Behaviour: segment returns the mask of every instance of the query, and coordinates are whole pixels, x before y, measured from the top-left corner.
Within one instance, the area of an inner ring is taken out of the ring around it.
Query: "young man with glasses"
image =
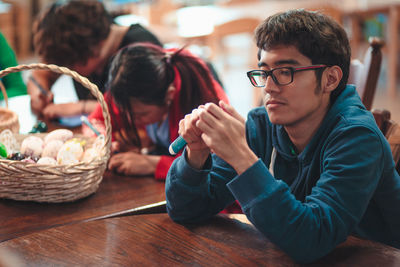
[[[400,179],[394,165],[389,145],[377,126],[371,113],[366,110],[352,85],[346,85],[349,73],[350,49],[346,34],[339,24],[328,17],[318,13],[301,10],[293,10],[268,17],[256,30],[256,39],[259,50],[259,69],[247,73],[252,84],[264,90],[264,107],[256,108],[249,113],[247,122],[230,106],[224,103],[201,106],[181,120],[179,133],[188,143],[183,155],[176,160],[169,171],[166,185],[167,209],[171,218],[178,222],[195,222],[204,220],[214,215],[236,200],[240,203],[243,211],[249,219],[264,235],[298,262],[311,262],[327,254],[350,235],[381,242],[400,249]]]

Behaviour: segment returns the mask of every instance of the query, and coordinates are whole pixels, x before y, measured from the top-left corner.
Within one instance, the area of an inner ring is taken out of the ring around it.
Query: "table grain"
[[[170,219],[167,214],[147,214],[86,222],[49,229],[0,243],[0,252],[21,266],[198,266],[300,266],[266,238],[253,226],[249,222],[244,215],[219,215],[208,221],[199,224],[185,225],[177,224]],[[347,241],[339,246],[328,255],[309,266],[400,266],[400,251],[394,248],[377,243],[360,239],[350,236]]]
[[[97,192],[85,198],[69,203],[39,203],[35,202],[10,200],[4,199],[0,200],[0,242],[40,230],[62,225],[97,219],[97,218],[112,215],[119,212],[123,212],[154,203],[160,202],[165,200],[164,182],[157,181],[152,177],[136,177],[120,176],[107,170]]]

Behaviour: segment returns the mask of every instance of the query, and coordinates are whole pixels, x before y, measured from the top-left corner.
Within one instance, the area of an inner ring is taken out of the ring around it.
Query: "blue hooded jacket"
[[[294,151],[293,146],[283,126],[271,124],[265,108],[256,108],[249,113],[246,125],[247,140],[250,147],[259,158],[257,162],[239,176],[232,167],[214,154],[208,159],[203,170],[197,170],[190,167],[185,158],[186,152],[174,162],[170,169],[166,183],[167,210],[171,218],[178,222],[196,222],[204,220],[216,214],[237,199],[248,218],[254,226],[295,260],[301,262],[311,262],[327,254],[339,244],[345,241],[348,235],[354,235],[400,248],[400,177],[396,171],[389,144],[377,126],[371,113],[363,106],[354,86],[348,85],[328,111],[320,127],[304,150],[298,156]],[[269,169],[273,148],[277,151],[273,166],[273,177]]]

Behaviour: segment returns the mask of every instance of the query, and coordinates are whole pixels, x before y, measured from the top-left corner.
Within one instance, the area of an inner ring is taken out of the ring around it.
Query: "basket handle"
[[[76,81],[80,83],[90,91],[94,95],[101,105],[106,131],[105,141],[106,153],[107,158],[109,157],[111,144],[111,122],[109,113],[107,105],[104,100],[103,94],[99,91],[98,87],[87,79],[76,72],[69,69],[65,67],[62,67],[52,64],[34,63],[32,64],[24,64],[12,67],[9,67],[5,69],[0,71],[0,78],[11,73],[34,69],[45,70],[52,71],[59,74],[63,74],[67,75],[71,77]],[[3,92],[5,99],[7,94]]]
[[[8,108],[8,97],[4,84],[0,78],[0,88],[3,95],[6,106],[7,110]]]

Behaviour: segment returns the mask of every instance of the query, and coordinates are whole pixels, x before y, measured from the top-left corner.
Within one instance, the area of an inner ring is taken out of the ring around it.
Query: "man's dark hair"
[[[291,10],[273,15],[269,17],[261,24],[257,28],[255,34],[256,42],[260,55],[260,50],[267,51],[279,45],[294,45],[299,51],[299,52],[309,58],[313,64],[324,64],[330,66],[338,65],[342,70],[343,76],[337,88],[331,94],[331,102],[335,101],[337,97],[344,89],[347,83],[349,72],[351,53],[349,42],[347,35],[343,28],[335,21],[330,17],[315,11],[308,11],[302,9],[298,10]],[[320,82],[322,75],[323,69],[316,70],[317,80]]]
[[[111,17],[105,9],[101,2],[94,0],[79,1],[75,0],[69,1],[58,1],[52,4],[42,13],[36,18],[33,26],[34,44],[35,50],[46,63],[52,63],[64,66],[70,67],[75,64],[85,64],[90,57],[96,56],[99,51],[99,46],[100,42],[106,39],[110,31],[112,21]]]

